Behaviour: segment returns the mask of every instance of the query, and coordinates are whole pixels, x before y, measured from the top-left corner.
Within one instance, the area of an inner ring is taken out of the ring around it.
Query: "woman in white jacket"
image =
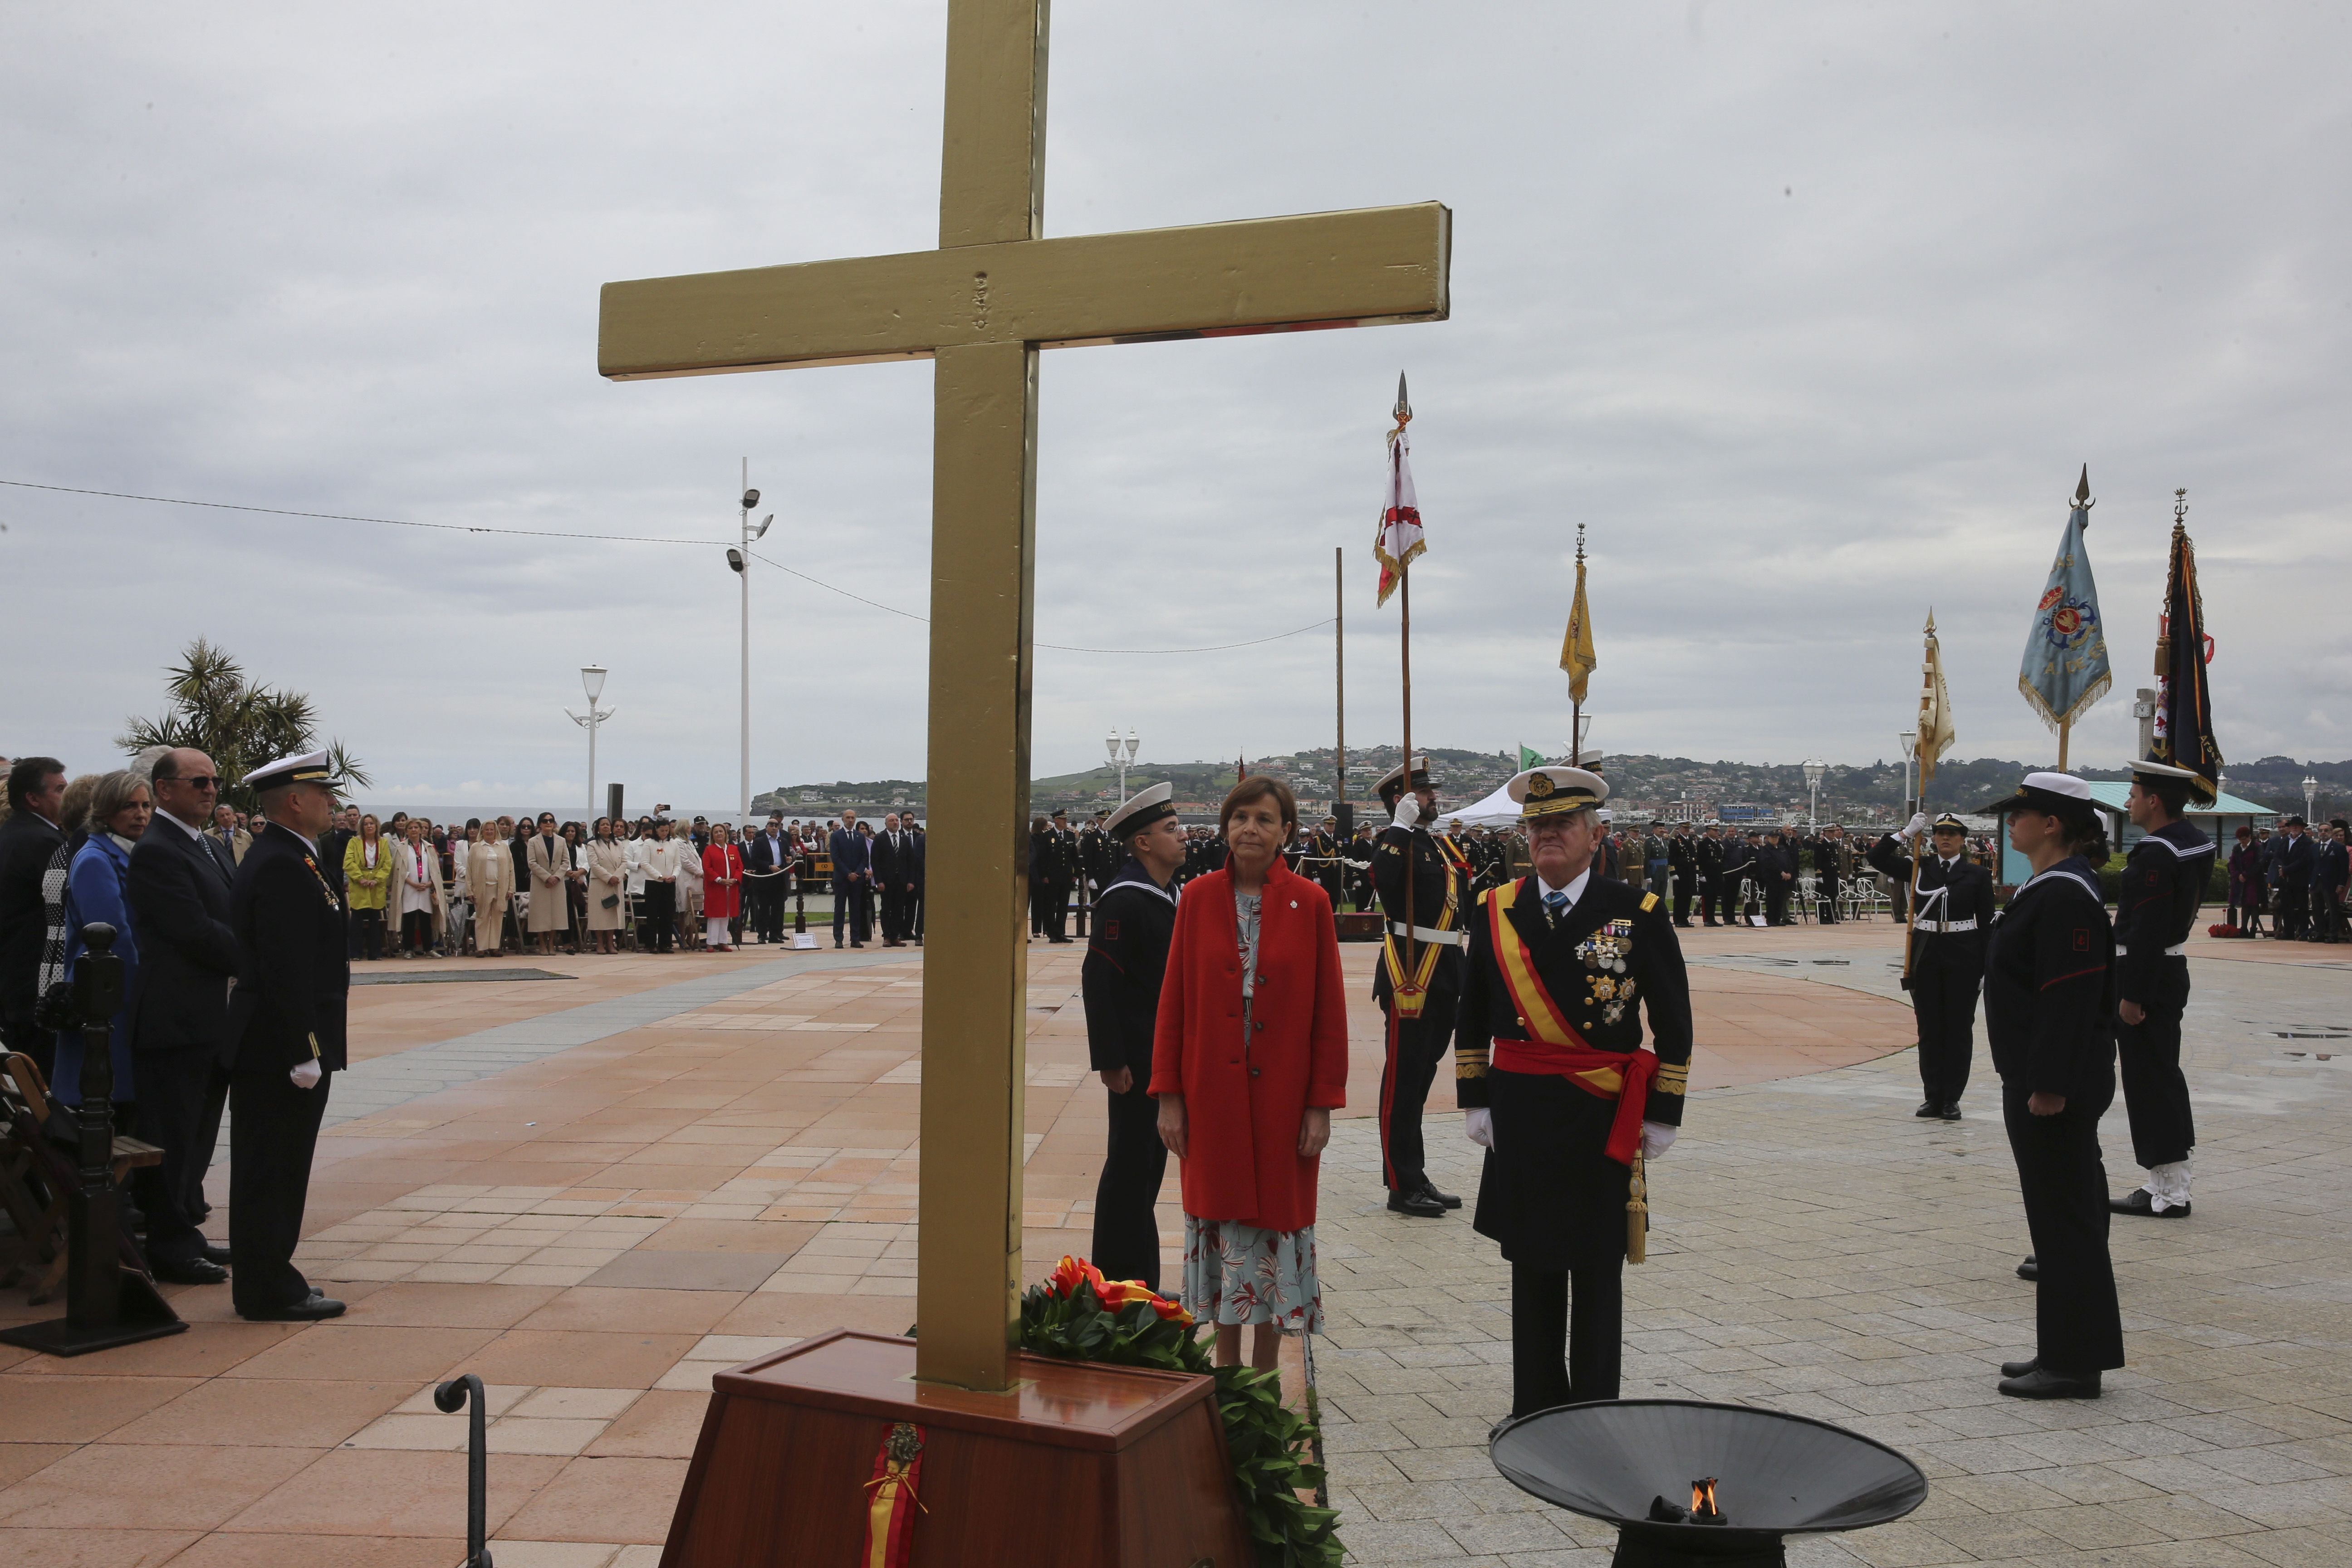
[[[638,872],[643,883],[642,912],[638,928],[640,951],[667,953],[673,952],[677,928],[677,896],[679,858],[667,821],[656,822],[649,834],[635,842],[643,846]]]
[[[701,848],[695,843],[690,826],[681,824],[673,833],[672,841],[677,855],[677,911],[681,946],[688,952],[702,947],[702,914],[704,897]]]
[[[484,830],[467,848],[467,880],[474,909],[477,957],[499,956],[507,909],[515,890],[511,847],[493,831]]]

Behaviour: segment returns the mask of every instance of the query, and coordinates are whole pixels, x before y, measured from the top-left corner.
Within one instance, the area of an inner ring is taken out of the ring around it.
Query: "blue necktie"
[[[1565,892],[1555,890],[1546,894],[1544,901],[1554,920],[1563,919],[1569,909],[1569,900]]]

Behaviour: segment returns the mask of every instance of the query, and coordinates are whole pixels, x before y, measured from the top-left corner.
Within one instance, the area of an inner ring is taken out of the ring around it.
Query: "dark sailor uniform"
[[[1564,915],[1547,907],[1539,879],[1531,875],[1486,894],[1474,919],[1455,1047],[1457,1100],[1464,1108],[1490,1110],[1493,1135],[1477,1196],[1474,1228],[1497,1242],[1512,1268],[1515,1416],[1567,1403],[1618,1396],[1622,1350],[1622,1269],[1625,1256],[1631,1163],[1643,1121],[1681,1125],[1694,1032],[1685,971],[1669,913],[1661,900],[1592,872]],[[1653,1054],[1643,1052],[1643,1008],[1647,1007]]]
[[[237,868],[231,895],[231,922],[240,952],[240,971],[230,998],[232,1152],[229,1225],[233,1299],[237,1311],[248,1315],[275,1313],[305,1302],[311,1288],[290,1260],[300,1235],[315,1145],[334,1073],[345,1069],[349,963],[344,906],[327,879],[312,844],[275,821],[258,834]],[[312,1089],[290,1082],[289,1070],[314,1060],[325,1074]]]
[[[1913,921],[1909,987],[1915,1013],[1926,1116],[1931,1108],[1954,1117],[1969,1079],[1973,1050],[1973,1030],[1988,939],[1994,915],[1992,881],[1989,871],[1962,854],[1947,863],[1930,847],[1919,867],[1918,901]],[[1913,857],[1892,833],[1882,837],[1868,852],[1869,864],[1906,890],[1910,886]]]
[[[1416,826],[1409,831],[1391,824],[1379,835],[1372,859],[1372,879],[1384,921],[1383,951],[1374,981],[1374,995],[1387,1020],[1385,1056],[1381,1086],[1380,1112],[1384,1184],[1392,1194],[1412,1194],[1428,1185],[1421,1121],[1427,1093],[1453,1040],[1464,968],[1465,925],[1473,906],[1468,862],[1454,841]],[[1408,861],[1412,881],[1412,969],[1408,973],[1404,920]]]
[[[1097,1185],[1091,1261],[1110,1279],[1139,1279],[1157,1292],[1160,1278],[1160,1245],[1154,1210],[1165,1173],[1167,1152],[1157,1131],[1157,1103],[1148,1092],[1160,989],[1175,920],[1177,897],[1156,884],[1138,861],[1129,858],[1097,896],[1081,977],[1091,1066],[1097,1073],[1129,1069],[1133,1079],[1129,1092],[1108,1094],[1109,1118],[1104,1163]]]
[[[2115,1093],[2113,939],[2095,869],[2076,855],[2033,877],[2012,896],[1985,952],[1984,985],[1989,1046],[2002,1085],[2003,1112],[2037,1261],[2037,1362],[2048,1373],[2082,1379],[2124,1364],[2122,1330],[2108,1241],[2108,1190],[2096,1129]],[[2035,1091],[2064,1096],[2064,1108],[2053,1116],[2033,1116],[2027,1101]]]
[[[2189,822],[2178,819],[2136,843],[2120,875],[2115,920],[2117,1000],[2138,1005],[2146,1016],[2137,1026],[2116,1019],[2118,1058],[2137,1163],[2151,1169],[2188,1162],[2196,1139],[2189,1092],[2179,1063],[2182,1016],[2191,986],[2182,945],[2194,928],[2214,862],[2215,842]]]

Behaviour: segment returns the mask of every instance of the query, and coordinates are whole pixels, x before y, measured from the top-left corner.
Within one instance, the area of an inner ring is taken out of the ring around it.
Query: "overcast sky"
[[[1045,232],[1061,236],[1438,198],[1455,214],[1449,323],[1057,353],[1044,361],[1036,623],[1043,642],[1109,648],[1225,644],[1328,616],[1334,545],[1348,549],[1349,740],[1395,738],[1395,610],[1373,611],[1369,546],[1396,372],[1412,374],[1415,462],[1431,552],[1415,574],[1417,735],[1439,745],[1564,747],[1566,683],[1556,668],[1577,521],[1591,529],[1595,745],[1769,762],[1887,756],[1916,702],[1919,625],[1933,604],[1952,681],[1961,755],[2055,753],[2015,686],[2029,623],[2083,461],[2099,499],[2090,536],[2118,686],[2077,733],[2077,760],[2112,765],[2133,743],[2129,690],[2147,677],[2174,489],[2189,489],[2226,754],[2352,755],[2344,527],[2352,473],[2352,11],[2328,5],[1724,5],[1064,4],[1053,18]],[[728,805],[738,774],[737,593],[723,561],[742,457],[777,514],[768,554],[902,612],[927,613],[930,366],[916,363],[614,385],[594,374],[597,289],[604,280],[921,248],[936,243],[944,4],[409,6],[367,16],[315,7],[10,6],[0,12],[0,479],[422,521],[697,538],[707,546],[568,542],[194,510],[0,488],[0,613],[7,630],[0,749],[103,765],[127,713],[160,708],[161,669],[198,634],[310,695],[390,798],[413,805],[585,795],[579,665],[610,666],[600,772],[644,801]],[[754,567],[754,785],[923,772],[925,628],[764,567]],[[1328,744],[1333,658],[1328,628],[1259,647],[1189,657],[1040,652],[1034,688],[1037,772],[1087,766],[1109,726],[1138,728],[1148,762]]]

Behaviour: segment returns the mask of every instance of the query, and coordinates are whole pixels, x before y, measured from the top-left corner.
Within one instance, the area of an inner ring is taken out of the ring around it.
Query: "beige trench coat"
[[[626,881],[628,868],[626,847],[619,842],[591,839],[584,847],[584,858],[588,877],[586,890],[586,928],[593,931],[621,930],[627,909]],[[609,908],[604,906],[604,899],[617,896],[620,901]]]

